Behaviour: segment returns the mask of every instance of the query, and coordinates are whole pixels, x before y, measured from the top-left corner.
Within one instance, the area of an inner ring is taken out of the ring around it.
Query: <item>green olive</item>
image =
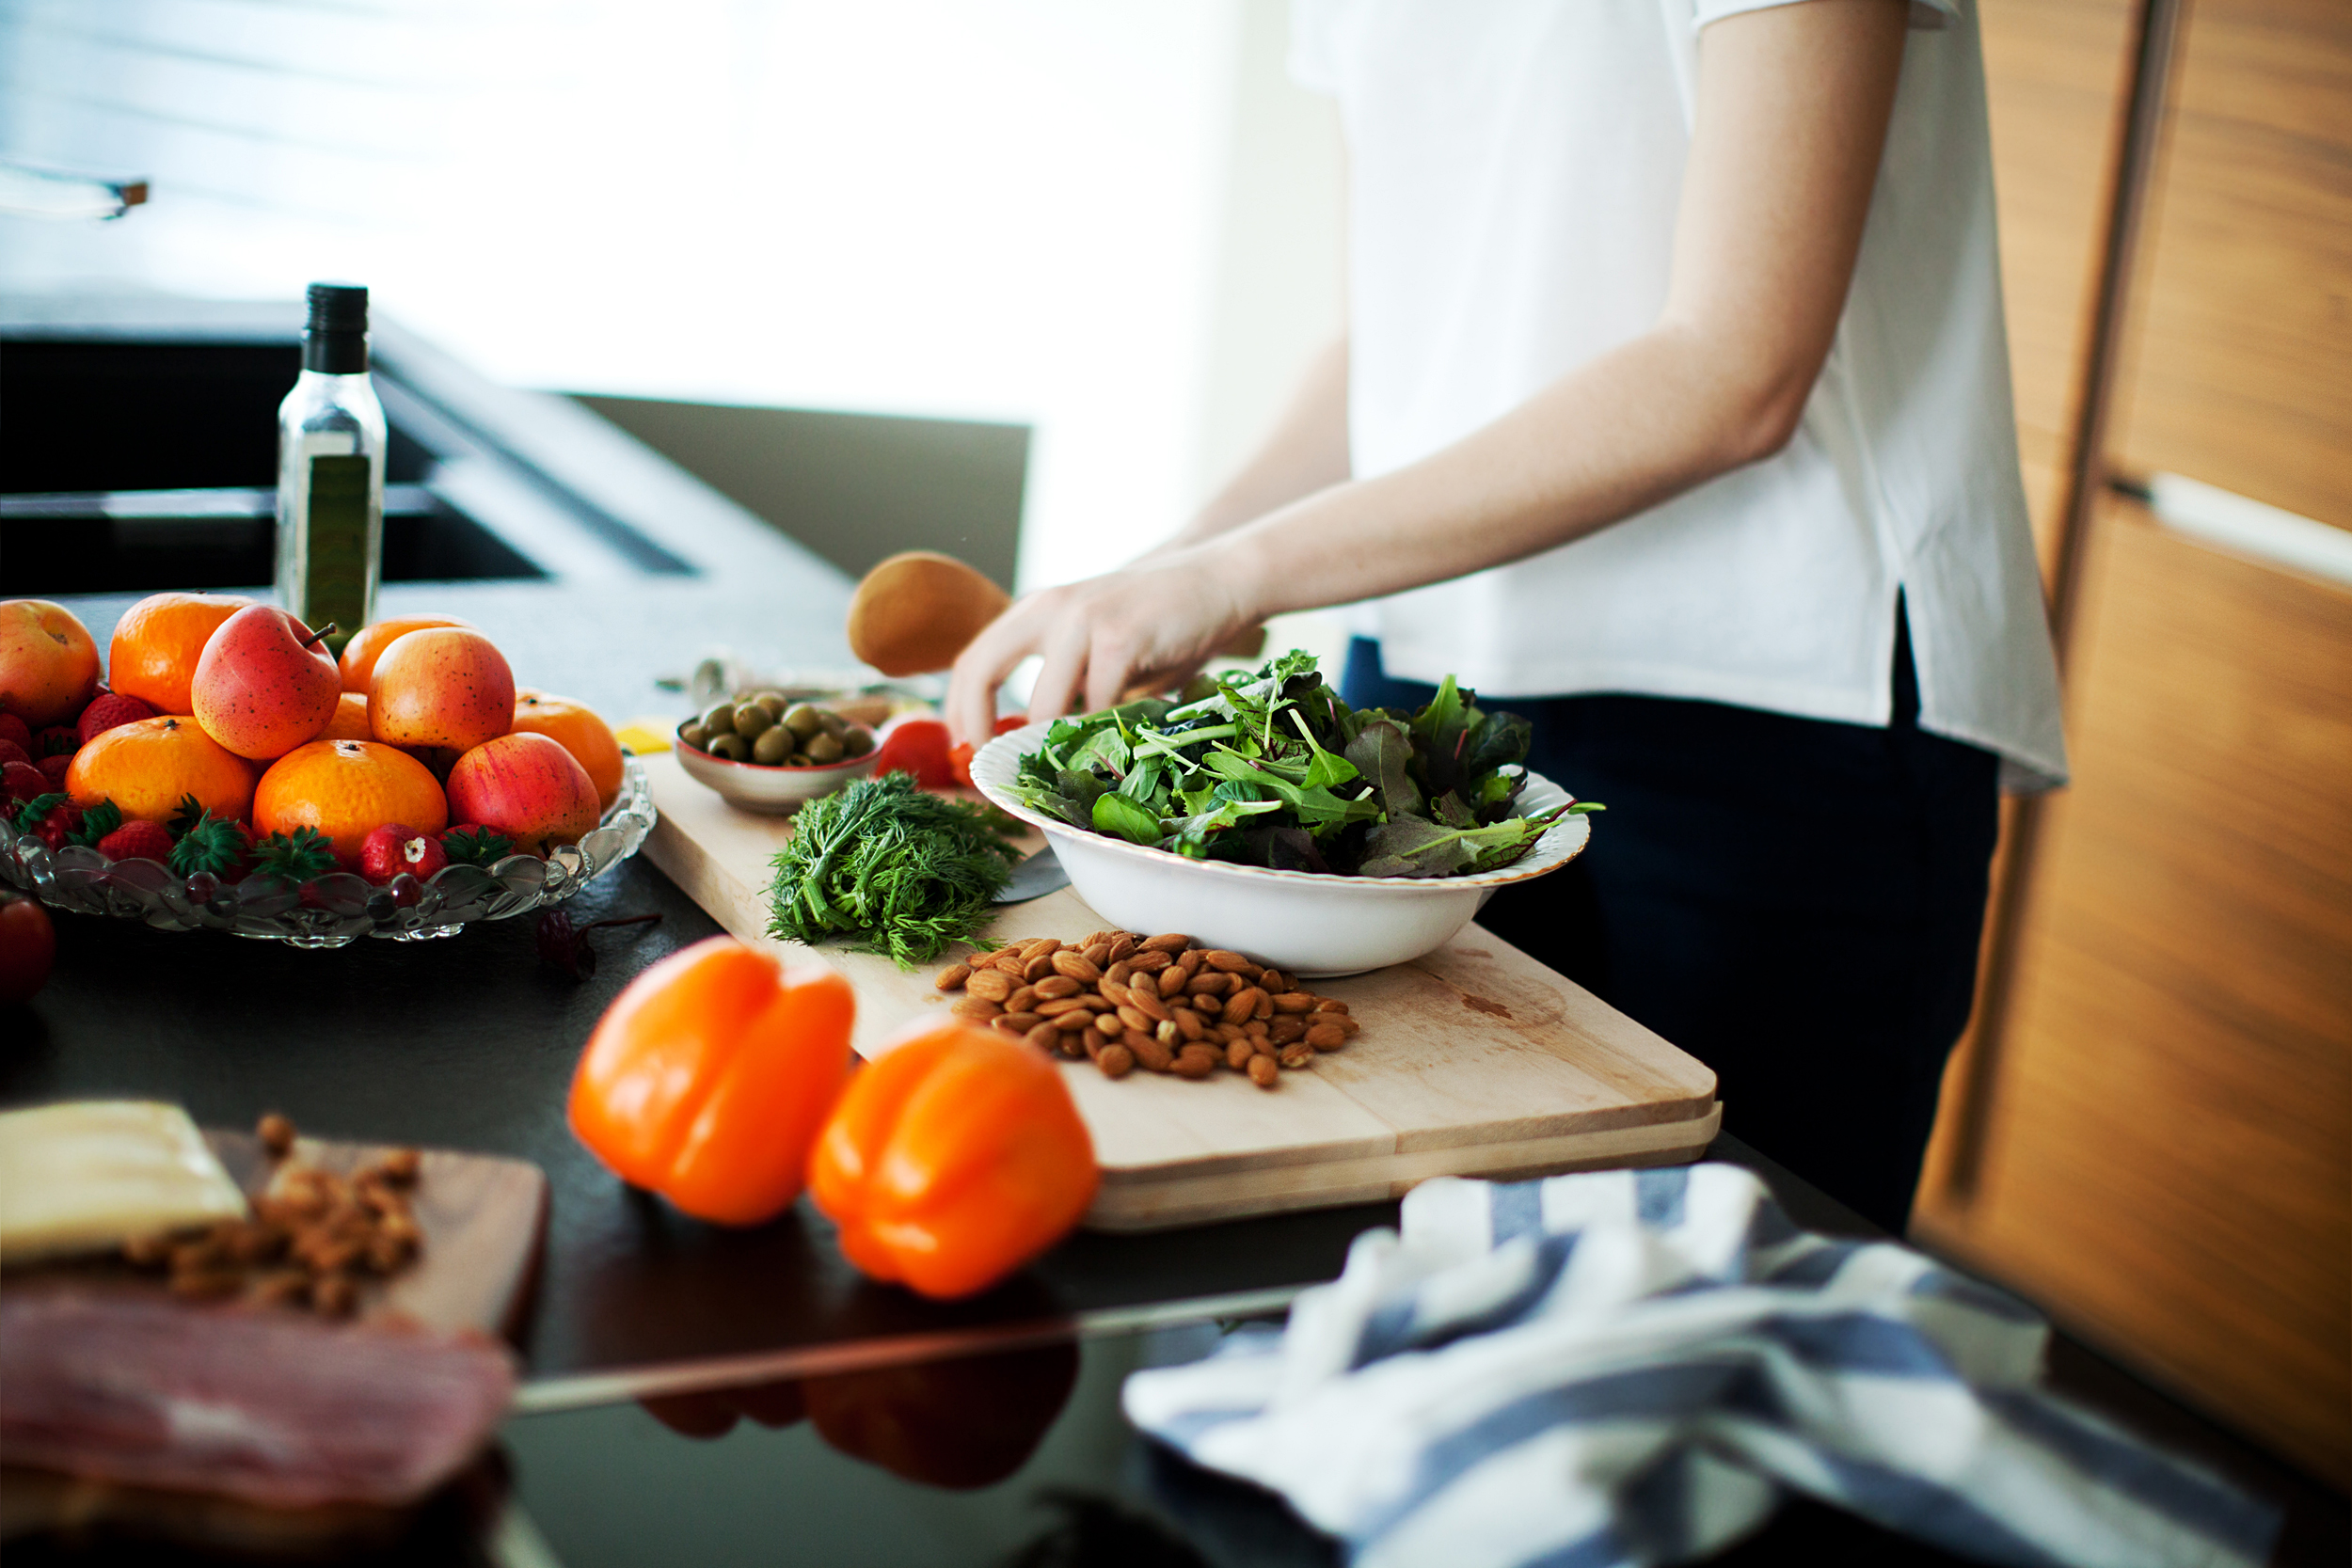
[[[795,768],[803,768],[815,766],[812,760],[804,753],[796,752],[787,758],[785,766]]]
[[[821,732],[822,727],[819,710],[805,703],[789,707],[780,721],[797,737],[803,740]]]
[[[678,732],[678,738],[683,744],[697,750],[707,750],[711,736],[707,727],[698,721],[683,725]]]
[[[748,741],[755,740],[774,726],[774,717],[755,703],[744,703],[734,708],[734,732]]]
[[[732,734],[714,736],[707,749],[712,755],[737,762],[749,761],[751,754],[751,743],[739,736]]]
[[[845,736],[850,722],[831,710],[819,708],[818,717],[822,732],[838,739]]]
[[[844,754],[843,742],[832,735],[820,733],[804,742],[804,750],[814,764],[828,765],[841,760]]]
[[[701,723],[712,736],[733,734],[735,707],[731,703],[723,702],[713,705],[702,717]]]
[[[865,755],[872,750],[875,743],[872,732],[863,724],[850,723],[841,738],[847,755],[853,758]]]
[[[759,691],[751,700],[767,712],[771,720],[781,718],[790,705],[789,701],[782,692],[771,689]]]
[[[792,752],[794,741],[789,732],[779,727],[769,727],[752,742],[752,761],[766,766],[784,765]]]

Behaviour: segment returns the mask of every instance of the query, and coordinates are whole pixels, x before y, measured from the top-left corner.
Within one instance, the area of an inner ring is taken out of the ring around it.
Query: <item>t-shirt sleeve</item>
[[[1294,81],[1308,91],[1336,97],[1339,86],[1336,56],[1336,39],[1339,7],[1334,0],[1292,0],[1290,45],[1286,69]]]
[[[1799,3],[1804,0],[1695,0],[1693,28],[1702,28],[1727,16]],[[1910,27],[1934,31],[1961,21],[1958,0],[1910,0]],[[1296,72],[1295,53],[1292,71]]]

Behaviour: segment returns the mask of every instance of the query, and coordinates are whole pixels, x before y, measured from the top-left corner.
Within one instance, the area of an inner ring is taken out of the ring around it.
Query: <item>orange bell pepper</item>
[[[838,1227],[841,1250],[865,1274],[937,1298],[958,1297],[980,1291],[1048,1248],[1074,1225],[1093,1197],[1098,1176],[1090,1138],[1055,1063],[1033,1049],[957,1019],[928,1018],[910,1026],[858,1072],[819,1135],[811,1162],[810,1195]]]
[[[803,1187],[812,1145],[848,1074],[855,1001],[848,980],[818,962],[788,964],[723,935],[694,944],[658,962],[629,983],[601,1018],[578,1066],[569,1100],[570,1126],[583,1144],[626,1182],[660,1193],[690,1215],[731,1226],[762,1223],[789,1206]]]

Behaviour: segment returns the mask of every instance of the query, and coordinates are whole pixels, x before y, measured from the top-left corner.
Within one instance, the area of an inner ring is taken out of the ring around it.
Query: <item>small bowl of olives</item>
[[[866,726],[820,705],[791,701],[778,691],[742,692],[681,723],[675,732],[678,760],[688,773],[742,810],[773,815],[785,814],[870,773],[877,756],[874,734]]]

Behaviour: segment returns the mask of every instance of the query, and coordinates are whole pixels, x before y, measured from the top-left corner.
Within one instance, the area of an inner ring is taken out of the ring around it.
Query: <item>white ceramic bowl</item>
[[[833,764],[797,768],[735,762],[695,749],[674,735],[674,750],[687,775],[720,793],[730,804],[746,811],[765,815],[787,815],[808,801],[838,790],[871,773],[879,755],[879,744],[862,756]]]
[[[1228,948],[1309,977],[1363,972],[1408,960],[1438,948],[1472,919],[1495,889],[1555,871],[1581,851],[1590,837],[1590,818],[1579,814],[1555,822],[1518,862],[1494,872],[1441,879],[1366,878],[1281,870],[1192,859],[1072,826],[1025,804],[1013,790],[1020,756],[1041,746],[1048,726],[1035,723],[994,738],[973,760],[975,784],[996,805],[1044,832],[1082,898],[1106,920],[1132,931],[1184,932],[1202,943]],[[1520,815],[1533,815],[1566,801],[1566,791],[1533,773],[1516,806]]]

